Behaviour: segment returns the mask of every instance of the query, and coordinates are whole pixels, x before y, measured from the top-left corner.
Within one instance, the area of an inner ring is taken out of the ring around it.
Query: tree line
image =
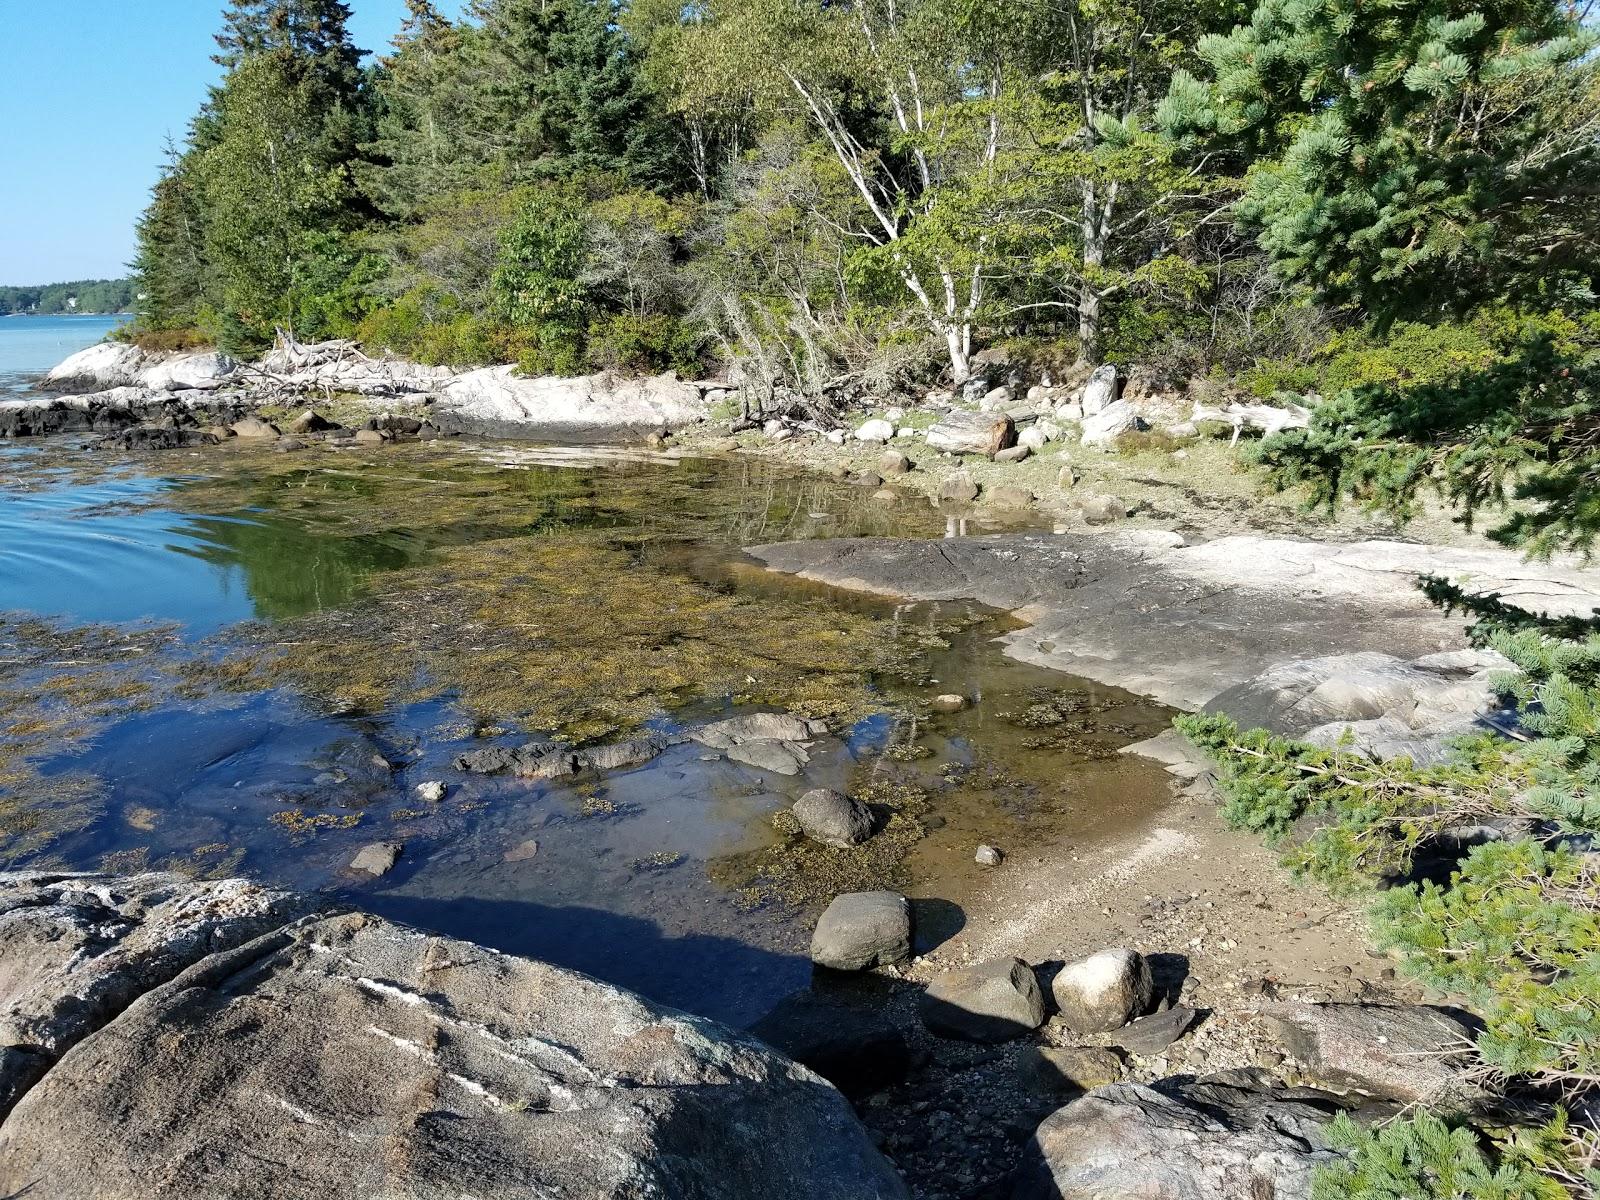
[[[0,286],[0,314],[40,314],[93,313],[100,314],[132,312],[135,299],[135,288],[131,280],[110,280],[98,279],[30,286]]]
[[[1334,499],[1350,493],[1404,515],[1430,483],[1472,510],[1523,486],[1556,503],[1506,534],[1543,550],[1584,543],[1600,516],[1561,500],[1593,482],[1600,431],[1590,406],[1600,325],[1593,291],[1600,234],[1600,81],[1587,11],[1558,0],[1030,0],[1000,6],[989,0],[474,0],[460,21],[416,0],[392,46],[370,63],[351,41],[340,0],[233,0],[216,41],[223,74],[167,163],[139,226],[140,335],[255,350],[285,327],[301,337],[348,336],[431,363],[516,362],[532,372],[737,368],[753,386],[807,398],[851,379],[872,388],[966,379],[985,349],[1040,368],[1129,361],[1173,383],[1206,377],[1257,395],[1320,393],[1325,420],[1264,450],[1273,479]]]

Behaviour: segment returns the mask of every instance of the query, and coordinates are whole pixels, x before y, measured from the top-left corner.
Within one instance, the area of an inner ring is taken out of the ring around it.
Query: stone
[[[1038,1046],[1025,1049],[1017,1061],[1018,1080],[1030,1091],[1047,1096],[1062,1096],[1083,1092],[1120,1081],[1123,1075],[1123,1063],[1113,1051],[1098,1047],[1068,1047]]]
[[[987,500],[996,507],[1009,508],[1028,508],[1034,503],[1035,497],[1031,490],[1024,487],[1012,485],[1000,485],[991,489],[987,496]]]
[[[1051,986],[1056,1005],[1068,1027],[1080,1034],[1100,1033],[1118,1029],[1148,1009],[1153,993],[1153,981],[1148,963],[1138,952],[1123,948],[1103,951],[1065,966],[1056,974]]]
[[[984,844],[978,847],[975,853],[975,862],[979,865],[990,867],[996,867],[1002,864],[1004,860],[1003,852],[992,846]]]
[[[891,488],[884,487],[876,490],[872,493],[870,498],[876,501],[887,503],[897,503],[900,498],[899,494]]]
[[[308,409],[291,421],[285,428],[286,432],[299,436],[327,431],[336,428],[334,423],[325,419],[314,410]]]
[[[1118,497],[1111,495],[1084,496],[1077,504],[1078,509],[1085,522],[1091,525],[1102,525],[1126,518],[1128,511],[1123,501]]]
[[[1248,1200],[1308,1200],[1314,1170],[1340,1161],[1322,1133],[1329,1114],[1308,1104],[1260,1098],[1220,1107],[1213,1088],[1206,1105],[1190,1101],[1181,1090],[1168,1094],[1137,1084],[1115,1084],[1090,1091],[1044,1119],[1025,1149],[1011,1200]]]
[[[1092,417],[1103,412],[1117,401],[1118,389],[1118,375],[1116,367],[1110,364],[1105,364],[1095,369],[1085,384],[1079,402],[1085,417]]]
[[[728,747],[724,752],[728,759],[759,769],[786,776],[798,775],[806,761],[792,744],[759,741],[739,744]]]
[[[1018,463],[1023,461],[1031,455],[1031,449],[1025,445],[1016,445],[1006,449],[1002,450],[995,454],[994,459],[997,463]]]
[[[65,1052],[118,1016],[141,995],[163,985],[209,955],[227,952],[315,909],[315,901],[241,880],[198,881],[157,873],[120,877],[54,872],[0,873],[0,1120]]]
[[[807,792],[794,804],[792,812],[805,836],[821,844],[841,848],[853,847],[868,839],[873,833],[873,817],[866,805],[840,792],[829,789],[818,788]]]
[[[971,376],[961,384],[960,394],[963,402],[970,405],[979,403],[989,391],[989,383],[987,378],[980,376]],[[930,394],[930,402],[937,402],[935,394]]]
[[[946,971],[934,977],[917,1003],[924,1026],[937,1035],[965,1040],[992,1043],[1023,1036],[1039,1028],[1045,1021],[1044,998],[1032,967],[1019,959],[1002,957],[959,970]]]
[[[455,757],[452,763],[455,770],[490,775],[509,774],[520,778],[537,779],[562,778],[576,773],[584,765],[578,754],[560,743],[536,741],[513,747],[497,746],[466,752]]]
[[[360,849],[349,864],[351,870],[368,874],[374,877],[380,877],[392,869],[403,851],[403,844],[395,842],[381,842],[368,844]]]
[[[532,860],[537,856],[540,850],[540,843],[534,839],[526,839],[503,853],[503,861],[510,863],[518,863]]]
[[[446,784],[441,781],[425,781],[417,785],[414,790],[419,799],[431,803],[439,803],[445,798],[448,789]]]
[[[852,478],[851,482],[860,487],[872,489],[876,489],[883,486],[884,482],[883,478],[874,472],[869,471],[860,473]]]
[[[1058,422],[1076,424],[1082,422],[1085,415],[1081,403],[1069,401],[1058,405],[1055,410],[1055,418]]]
[[[905,896],[889,891],[847,893],[836,896],[820,917],[811,941],[810,953],[813,963],[838,971],[858,971],[907,960],[911,952],[911,909]]]
[[[899,406],[892,406],[885,410],[885,419],[892,423],[899,423],[905,416],[905,409]]]
[[[1108,451],[1118,438],[1127,433],[1137,431],[1145,427],[1143,420],[1130,402],[1119,400],[1094,415],[1087,415],[1081,424],[1080,442],[1086,447]]]
[[[899,475],[907,473],[912,469],[912,464],[909,458],[901,451],[889,449],[880,457],[879,468],[883,476]]]
[[[790,426],[784,425],[774,431],[769,435],[771,440],[775,442],[783,442],[791,439],[796,436],[796,431]]]
[[[233,434],[242,439],[266,439],[279,437],[282,431],[275,425],[256,417],[247,417],[232,424]]]
[[[942,502],[971,503],[979,494],[979,486],[970,474],[964,471],[960,471],[946,477],[941,483],[938,494],[938,500]]]
[[[1052,440],[1037,422],[1023,429],[1018,435],[1018,445],[1013,449],[1024,449],[1030,452],[1037,452]]]
[[[0,1194],[26,1194],[30,1200],[188,1200],[288,1196],[351,1200],[367,1197],[673,1196],[706,1200],[905,1200],[905,1186],[875,1149],[844,1098],[822,1078],[747,1035],[669,1010],[577,973],[355,913],[274,925],[241,947],[219,938],[174,978],[136,983],[131,962],[111,952],[128,992],[115,1007],[93,1009],[89,1032],[24,1095],[0,1129]],[[226,918],[202,899],[229,895],[217,886],[174,881],[194,928],[226,929]],[[56,971],[87,971],[68,946],[43,946]],[[106,931],[127,942],[153,933],[136,920],[113,920]],[[9,963],[0,988],[10,998],[19,981]],[[90,894],[117,886],[103,877],[82,887]]]
[[[831,430],[825,436],[826,440],[831,444],[837,446],[842,446],[846,440],[846,436],[842,430]]]
[[[705,419],[710,411],[697,387],[670,374],[635,378],[608,373],[573,377],[519,375],[513,366],[496,366],[460,373],[436,387],[439,399],[431,411],[431,421],[444,432],[517,437],[556,435],[569,440],[621,438],[681,428]]]
[[[857,441],[882,443],[887,442],[895,436],[896,428],[892,422],[884,419],[870,419],[858,427],[853,433]]]
[[[1010,402],[1013,396],[1011,389],[1005,385],[1001,385],[990,390],[978,400],[980,411],[988,411]]]
[[[911,1051],[904,1035],[880,1014],[818,994],[810,989],[791,994],[749,1028],[749,1033],[826,1078],[852,1099],[877,1092],[901,1082],[910,1070]]]
[[[581,765],[595,771],[611,771],[644,764],[659,756],[675,739],[660,735],[650,735],[583,749],[577,756]]]
[[[360,429],[354,433],[354,442],[359,445],[381,445],[392,440],[392,436],[381,430],[369,429]]]
[[[1186,1005],[1178,1004],[1166,1010],[1135,1019],[1116,1032],[1110,1039],[1113,1044],[1141,1057],[1149,1058],[1159,1054],[1186,1032],[1197,1016],[1194,1009]]]
[[[274,452],[285,453],[291,453],[305,450],[309,447],[304,441],[290,437],[281,437],[273,446]]]
[[[1079,480],[1079,475],[1075,468],[1070,463],[1062,466],[1059,471],[1057,479],[1058,485],[1062,490],[1069,490],[1075,487]]]
[[[689,730],[688,736],[698,743],[719,749],[725,749],[734,745],[756,741],[806,741],[812,734],[805,719],[786,713],[759,712],[728,718]]]
[[[1014,425],[1010,416],[1002,413],[976,413],[957,410],[949,413],[928,429],[926,440],[929,448],[959,454],[972,454],[991,458],[1014,443],[1015,437]]]
[[[1275,1002],[1265,1005],[1261,1011],[1287,1054],[1301,1065],[1301,1074],[1311,1083],[1338,1091],[1357,1091],[1439,1112],[1468,1110],[1486,1094],[1466,1076],[1474,1030],[1444,1010],[1420,1005],[1383,1006],[1352,1003]]]
[[[770,438],[775,437],[788,428],[785,422],[779,418],[770,418],[764,422],[762,429],[764,434]]]
[[[967,702],[964,696],[957,694],[951,693],[934,696],[930,702],[930,709],[936,713],[948,714],[960,712],[967,707]]]

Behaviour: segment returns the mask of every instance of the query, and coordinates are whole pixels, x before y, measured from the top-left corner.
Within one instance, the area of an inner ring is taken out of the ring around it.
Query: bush
[[[202,330],[193,328],[163,329],[151,329],[142,327],[136,322],[118,328],[112,335],[113,339],[131,344],[148,353],[163,353],[206,349],[212,345],[212,338]]]
[[[592,367],[604,370],[657,372],[670,369],[691,376],[700,372],[708,340],[705,334],[678,318],[664,314],[636,316],[627,312],[598,317],[590,323],[587,335],[587,358]]]
[[[1507,1154],[1497,1166],[1485,1153],[1478,1136],[1468,1127],[1451,1127],[1433,1115],[1424,1113],[1374,1129],[1359,1127],[1342,1113],[1328,1131],[1331,1145],[1349,1152],[1349,1162],[1320,1170],[1313,1181],[1312,1200],[1567,1200],[1571,1192],[1517,1154]]]

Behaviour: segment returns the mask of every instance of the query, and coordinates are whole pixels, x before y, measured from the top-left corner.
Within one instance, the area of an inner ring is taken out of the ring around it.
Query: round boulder
[[[873,827],[872,817],[866,805],[838,791],[818,788],[807,792],[795,803],[792,812],[803,833],[812,840],[828,846],[847,848],[860,844],[871,836]]]
[[[857,440],[865,442],[887,442],[895,436],[895,426],[889,421],[882,419],[872,419],[865,422],[855,430],[854,435]]]
[[[903,895],[889,891],[844,893],[833,900],[818,921],[811,943],[811,959],[818,965],[840,971],[857,971],[909,959],[911,950],[911,916],[909,903]]]
[[[885,451],[880,460],[880,471],[884,476],[904,474],[912,470],[912,463],[905,454],[897,450],[890,449]]]
[[[919,1000],[919,1012],[924,1025],[936,1035],[980,1042],[1000,1042],[1028,1034],[1045,1023],[1044,999],[1032,967],[1016,958],[997,958],[966,969],[945,972],[935,978]]]
[[[1136,950],[1118,948],[1101,952],[1063,967],[1052,982],[1052,994],[1067,1026],[1079,1034],[1107,1032],[1121,1028],[1148,1008],[1153,994],[1153,981],[1148,962]]]

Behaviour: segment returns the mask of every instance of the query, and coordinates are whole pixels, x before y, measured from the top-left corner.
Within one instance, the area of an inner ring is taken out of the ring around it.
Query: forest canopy
[[[130,279],[110,280],[99,279],[29,286],[0,286],[0,314],[18,314],[25,313],[45,315],[73,313],[122,313],[132,311],[136,297],[134,284]]]

